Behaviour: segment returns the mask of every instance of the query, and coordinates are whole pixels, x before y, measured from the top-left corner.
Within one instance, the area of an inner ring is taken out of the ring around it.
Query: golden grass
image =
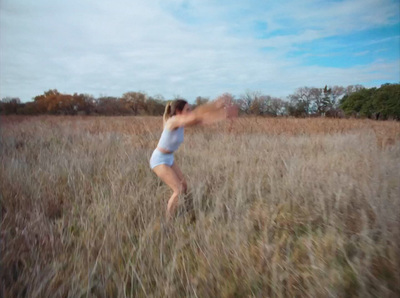
[[[149,168],[148,161],[161,133],[161,117],[60,117],[42,116],[38,117],[2,117],[1,122],[1,164],[0,177],[1,199],[1,296],[56,297],[60,296],[137,297],[249,297],[329,297],[393,297],[399,295],[400,193],[400,123],[336,119],[279,119],[243,118],[206,128],[198,127],[186,130],[185,142],[176,154],[176,160],[187,177],[194,212],[184,212],[183,204],[173,225],[165,225],[163,218],[170,192]]]

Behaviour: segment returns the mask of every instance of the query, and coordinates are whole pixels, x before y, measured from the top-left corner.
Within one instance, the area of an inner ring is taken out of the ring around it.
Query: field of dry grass
[[[167,201],[171,193],[149,168],[148,161],[161,133],[161,118],[143,117],[43,117],[2,117],[0,130],[1,248],[1,293],[3,297],[27,296],[32,297],[146,297],[395,297],[400,295],[400,252],[400,123],[363,120],[242,118],[207,128],[196,127],[186,129],[185,141],[176,154],[176,159],[188,181],[190,193],[186,199],[193,203],[193,212],[185,211],[183,202],[173,225],[166,225],[163,220]]]

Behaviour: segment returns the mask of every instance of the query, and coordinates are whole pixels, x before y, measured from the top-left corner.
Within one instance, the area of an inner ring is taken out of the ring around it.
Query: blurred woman
[[[174,160],[174,153],[179,147],[184,139],[184,127],[188,126],[210,124],[229,118],[236,117],[238,112],[238,108],[223,96],[215,101],[202,105],[191,111],[190,105],[184,100],[176,100],[166,106],[163,118],[163,131],[156,149],[154,150],[150,160],[150,166],[157,176],[171,188],[173,192],[168,202],[166,216],[168,221],[172,218],[175,212],[178,202],[179,196],[187,193],[187,182],[180,169]]]

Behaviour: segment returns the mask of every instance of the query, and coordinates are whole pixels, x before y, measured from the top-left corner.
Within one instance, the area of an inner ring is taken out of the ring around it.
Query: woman
[[[184,100],[176,100],[166,106],[163,118],[163,131],[156,149],[154,150],[150,160],[150,166],[157,176],[171,188],[173,193],[168,202],[166,216],[168,221],[172,218],[178,204],[179,195],[187,193],[187,183],[178,165],[174,162],[174,158],[173,154],[184,140],[184,127],[189,126],[203,124],[209,124],[229,118],[237,116],[237,107],[231,104],[224,96],[214,102],[203,105],[191,111],[189,104]]]

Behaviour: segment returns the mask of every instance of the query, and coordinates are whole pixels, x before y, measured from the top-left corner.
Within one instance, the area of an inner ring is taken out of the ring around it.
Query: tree
[[[292,97],[288,103],[287,104],[287,112],[289,116],[298,117],[306,117],[309,106],[308,105],[305,101],[296,99]]]
[[[21,102],[19,98],[6,97],[2,99],[0,105],[0,113],[3,114],[17,114],[18,109],[21,105]]]
[[[121,99],[121,100],[127,109],[128,108],[132,110],[134,115],[142,114],[145,112],[145,108],[147,95],[143,93],[139,92],[126,92],[128,93],[124,93]]]
[[[324,88],[316,100],[317,104],[317,113],[320,115],[325,116],[326,111],[330,108],[332,107],[332,103],[331,99],[332,89],[327,87],[327,85],[326,84]]]
[[[262,96],[255,96],[253,100],[251,102],[249,110],[249,114],[256,115],[261,115],[263,112],[263,99],[260,97]]]
[[[127,115],[133,112],[132,111],[132,110],[124,104],[125,103],[118,98],[105,96],[107,97],[102,97],[98,98],[95,111],[99,114],[111,116],[112,115]]]
[[[57,103],[58,104],[54,107],[52,112],[56,114],[69,115],[74,115],[76,114],[76,110],[74,107],[73,96],[66,94],[59,94],[56,98],[55,103]]]
[[[83,112],[87,115],[92,114],[95,110],[96,104],[96,100],[92,95],[88,94],[80,94],[78,95],[80,99],[76,101],[80,102],[79,111]]]
[[[333,86],[331,89],[331,100],[332,108],[336,109],[337,108],[339,107],[339,100],[344,96],[345,92],[345,88],[341,86]]]
[[[289,107],[289,111],[291,116],[300,117],[305,117],[309,115],[311,113],[312,109],[312,88],[306,87],[301,87],[303,88],[298,88],[294,93],[288,96],[288,97],[290,101]]]
[[[368,111],[364,108],[363,112],[361,115],[361,111],[364,105],[369,101],[370,101],[370,91],[367,89],[361,89],[360,91],[354,92],[349,95],[344,96],[341,102],[341,107],[345,113],[346,115],[363,116],[368,116]]]
[[[369,88],[371,89],[361,88],[357,91],[343,97],[340,101],[340,106],[347,115],[354,115],[358,116],[385,120],[386,119],[395,119],[400,120],[400,84],[385,84],[378,88]]]
[[[285,103],[282,99],[278,98],[270,97],[266,112],[268,115],[275,116],[279,116],[284,114],[285,110]]]
[[[150,97],[146,99],[146,103],[145,108],[147,116],[148,115],[158,116],[163,115],[165,108],[165,101],[158,99]]]
[[[310,87],[303,87],[297,89],[294,94],[289,95],[290,103],[290,110],[298,116],[308,116],[318,111],[321,104],[321,99],[322,91],[320,88]]]
[[[344,94],[348,96],[352,94],[353,93],[360,91],[366,88],[361,85],[350,85],[346,87],[344,91]]]
[[[260,105],[259,98],[262,94],[260,92],[256,92],[246,91],[247,92],[239,97],[238,103],[240,110],[246,114],[259,114]]]
[[[59,97],[60,93],[55,89],[51,89],[47,91],[42,95],[41,95],[34,97],[34,102],[36,103],[37,111],[40,113],[54,113],[57,111],[59,103]]]
[[[329,95],[329,100],[327,104],[327,107],[325,111],[325,116],[330,117],[341,117],[342,115],[342,111],[339,106],[340,100],[344,95],[345,93],[345,88],[341,86],[334,86],[329,89],[330,90]]]
[[[377,119],[388,119],[390,118],[400,120],[400,84],[384,84],[377,90],[372,95],[372,105]]]

